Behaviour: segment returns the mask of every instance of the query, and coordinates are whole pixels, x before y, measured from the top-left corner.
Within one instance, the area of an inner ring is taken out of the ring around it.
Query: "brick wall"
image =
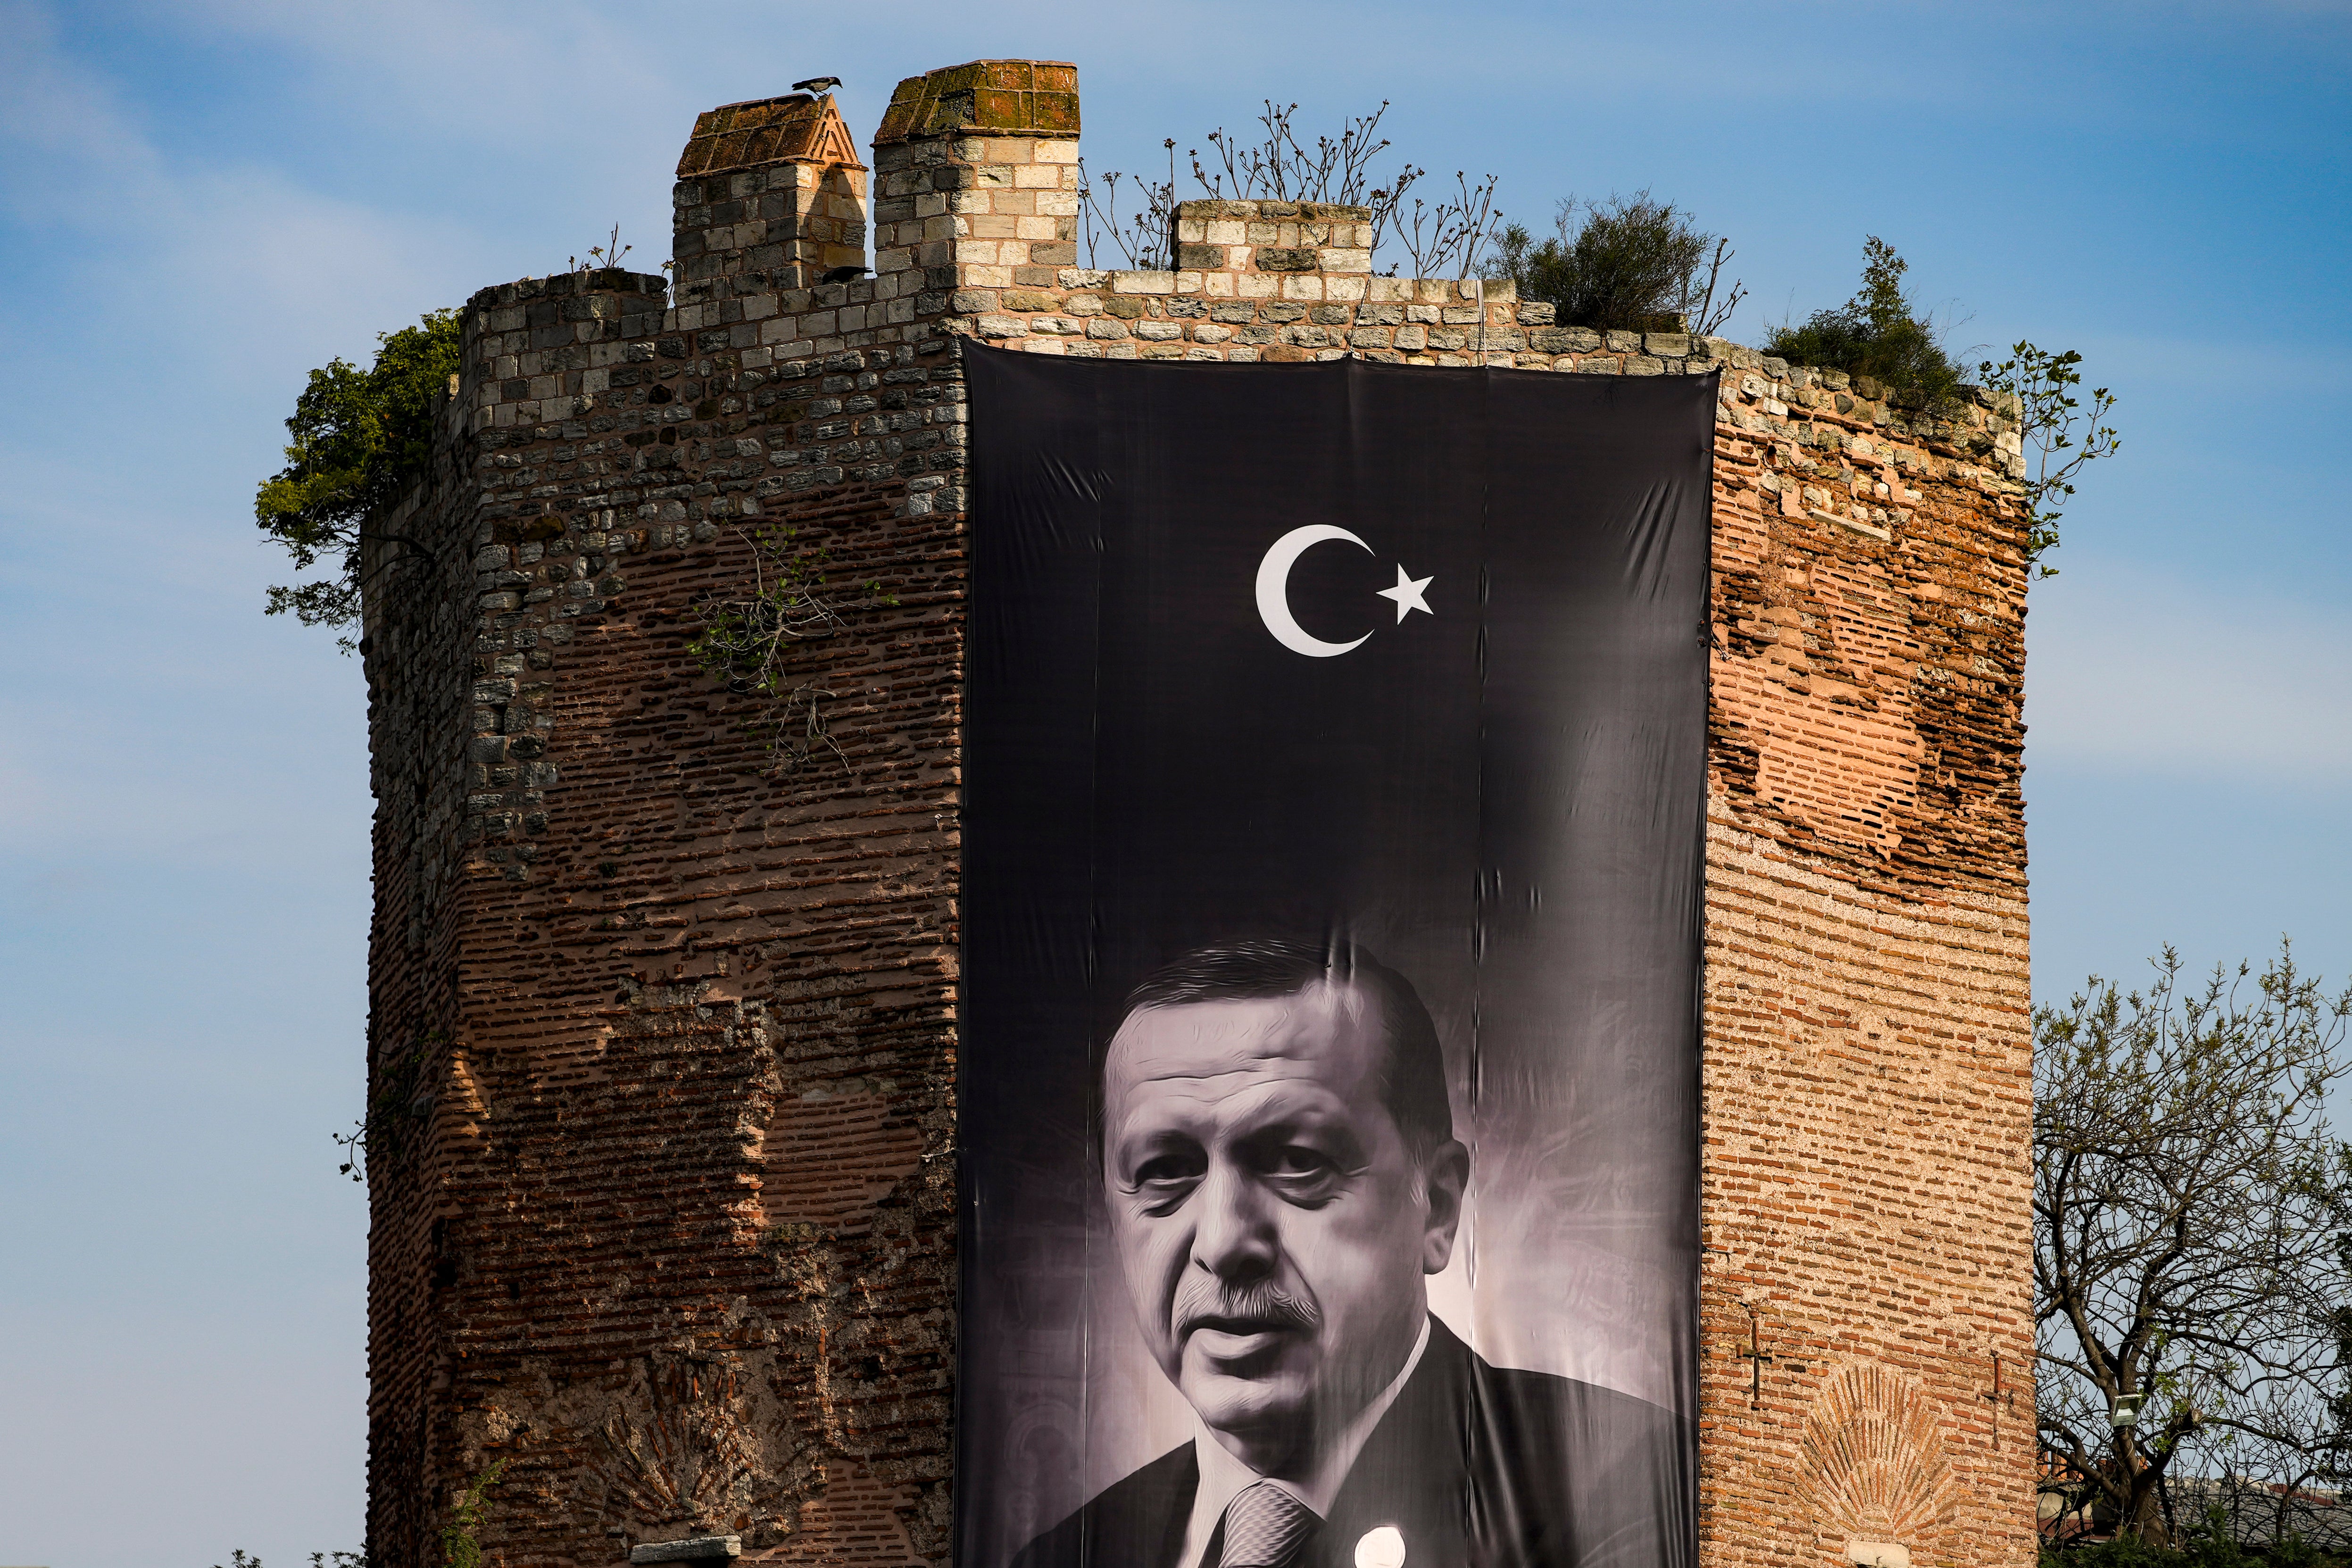
[[[436,470],[371,559],[367,623],[378,900],[372,943],[371,1541],[392,1568],[438,1563],[438,1530],[459,1487],[503,1462],[484,1544],[509,1565],[621,1561],[629,1544],[730,1528],[756,1558],[889,1564],[946,1558],[954,1286],[953,1068],[965,339],[1034,352],[1249,361],[1339,356],[1630,375],[1718,371],[1704,1200],[1702,1545],[1710,1563],[1831,1563],[1853,1540],[1904,1542],[1922,1563],[2021,1563],[2032,1542],[2026,1204],[2029,1058],[2020,747],[2023,591],[2011,423],[1990,398],[1930,421],[1858,384],[1706,338],[1586,332],[1492,285],[1372,277],[1360,211],[1296,204],[1187,203],[1170,274],[1078,268],[1075,68],[996,60],[902,83],[873,149],[874,276],[822,284],[856,246],[865,178],[829,99],[764,99],[702,116],[679,165],[677,300],[656,276],[602,271],[486,288],[467,305],[464,368]],[[803,761],[772,748],[768,701],[706,678],[688,653],[700,602],[749,579],[759,530],[784,526],[855,582],[844,626],[797,648],[793,676],[826,731]],[[2016,1406],[1988,1402],[1996,1352]]]

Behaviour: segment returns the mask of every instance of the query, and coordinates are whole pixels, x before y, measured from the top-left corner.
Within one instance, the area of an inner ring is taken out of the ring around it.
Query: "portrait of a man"
[[[1248,366],[1083,359],[971,348],[972,511],[961,876],[955,901],[959,1237],[953,1505],[961,1568],[1690,1568],[1696,1562],[1702,925],[1708,769],[1710,548],[1717,384],[1699,377],[1601,377],[1338,361]]]
[[[1680,1451],[1673,1416],[1643,1401],[1570,1378],[1490,1365],[1430,1311],[1425,1281],[1453,1258],[1472,1176],[1471,1153],[1454,1133],[1444,1052],[1429,1011],[1406,978],[1351,943],[1246,940],[1201,947],[1160,968],[1134,988],[1097,1058],[1097,1177],[1135,1324],[1153,1363],[1192,1409],[1193,1437],[1106,1488],[1026,1546],[1018,1568],[1608,1568],[1662,1563],[1679,1500],[1657,1457]]]

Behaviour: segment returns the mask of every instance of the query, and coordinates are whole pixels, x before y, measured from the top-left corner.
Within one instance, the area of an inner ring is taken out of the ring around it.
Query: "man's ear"
[[[1469,1169],[1469,1156],[1465,1146],[1451,1139],[1432,1153],[1423,1166],[1428,1208],[1423,1247],[1423,1273],[1434,1275],[1444,1270],[1449,1262],[1460,1220]]]

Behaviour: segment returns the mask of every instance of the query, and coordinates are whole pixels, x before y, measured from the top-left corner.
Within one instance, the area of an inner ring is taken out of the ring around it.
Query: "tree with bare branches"
[[[2257,977],[2248,966],[2184,987],[2178,955],[2167,948],[2147,989],[2131,991],[2095,977],[2066,1005],[2036,1013],[2033,1228],[2040,1441],[2050,1458],[2042,1486],[2101,1526],[2152,1544],[2168,1542],[2197,1515],[2172,1496],[2193,1476],[2261,1481],[2294,1490],[2340,1474],[2352,1460],[2352,1435],[2339,1417],[2345,1388],[2341,1311],[2352,1296],[2346,1233],[2352,1221],[2352,1160],[2326,1123],[2325,1095],[2348,1069],[2342,1050],[2352,990],[2331,996],[2283,950]]]
[[[1318,134],[1310,147],[1291,122],[1298,106],[1265,100],[1258,121],[1263,132],[1251,138],[1219,128],[1206,136],[1212,151],[1205,161],[1198,148],[1187,152],[1193,181],[1207,198],[1336,204],[1370,210],[1375,263],[1390,246],[1405,252],[1414,277],[1471,277],[1503,214],[1493,204],[1498,179],[1491,173],[1474,183],[1458,171],[1456,193],[1431,202],[1407,195],[1428,171],[1404,160],[1383,175],[1373,172],[1374,161],[1391,145],[1377,130],[1390,105],[1385,100],[1369,114],[1348,118],[1338,135]],[[1094,174],[1080,161],[1080,238],[1090,267],[1108,258],[1100,242],[1108,241],[1133,268],[1158,269],[1173,267],[1173,227],[1178,197],[1175,140],[1160,144],[1169,160],[1166,182],[1114,170]],[[1122,185],[1138,205],[1132,215],[1122,216]],[[1393,277],[1402,264],[1391,262],[1385,270]]]

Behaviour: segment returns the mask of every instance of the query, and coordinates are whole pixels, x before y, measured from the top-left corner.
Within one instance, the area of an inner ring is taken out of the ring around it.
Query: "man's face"
[[[1265,1474],[1306,1455],[1318,1431],[1335,1431],[1396,1376],[1426,1313],[1422,1275],[1443,1270],[1450,1254],[1466,1170],[1466,1153],[1452,1143],[1419,1169],[1377,1091],[1383,1031],[1376,1000],[1351,984],[1318,983],[1285,998],[1175,1005],[1132,1013],[1113,1038],[1104,1073],[1105,1177],[1115,1239],[1143,1334],[1160,1367],[1228,1448]]]

